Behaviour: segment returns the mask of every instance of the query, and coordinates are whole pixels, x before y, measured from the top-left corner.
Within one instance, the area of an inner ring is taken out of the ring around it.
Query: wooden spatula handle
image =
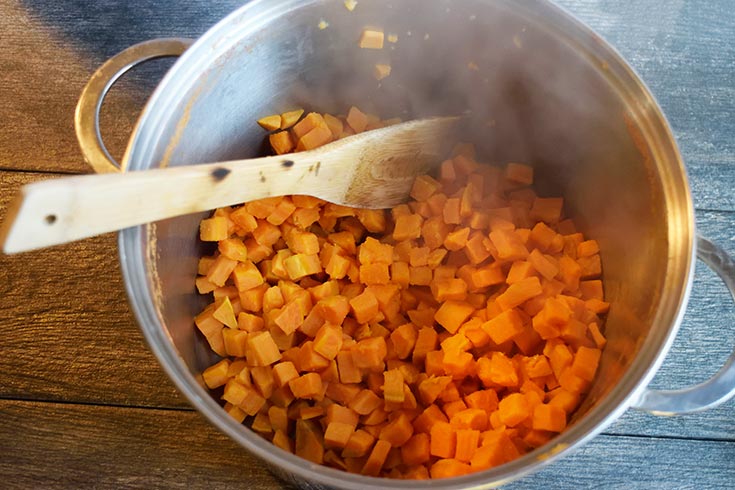
[[[299,189],[312,189],[329,184],[329,169],[320,167],[319,154],[309,153],[191,166],[179,167],[121,174],[87,175],[37,182],[24,186],[9,210],[0,233],[0,242],[5,253],[21,252],[68,242],[104,233],[180,215],[203,211],[265,197],[299,193]]]

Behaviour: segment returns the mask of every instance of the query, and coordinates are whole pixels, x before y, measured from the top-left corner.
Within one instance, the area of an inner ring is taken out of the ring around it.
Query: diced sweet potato
[[[359,40],[358,44],[360,48],[367,49],[382,49],[384,41],[384,32],[379,30],[373,29],[364,29]]]
[[[473,145],[460,144],[434,175],[415,178],[408,202],[390,210],[358,209],[303,195],[264,198],[239,206],[219,208],[200,224],[200,239],[217,242],[217,250],[197,263],[196,290],[214,299],[194,320],[215,353],[225,357],[202,373],[208,388],[223,390],[224,410],[282,449],[318,464],[378,477],[426,479],[452,477],[501,465],[549,441],[565,427],[596,376],[605,343],[602,321],[610,306],[604,297],[599,243],[586,238],[563,213],[563,199],[538,196],[532,187],[534,168],[522,163],[508,163],[504,168],[481,164]],[[264,118],[258,122],[270,132],[268,141],[276,154],[313,149],[346,136],[395,124],[351,107],[346,117],[297,110]],[[367,47],[382,46],[383,33],[368,28],[361,42]],[[379,80],[388,74],[387,64],[375,73]]]

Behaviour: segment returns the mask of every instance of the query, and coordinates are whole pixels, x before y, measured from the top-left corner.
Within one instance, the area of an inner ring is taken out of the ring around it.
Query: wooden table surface
[[[208,424],[173,387],[146,346],[128,307],[119,268],[114,234],[35,253],[0,258],[0,488],[278,488],[283,486],[256,460]],[[133,43],[160,36],[196,37],[242,2],[190,0],[175,2],[104,0],[1,0],[0,5],[0,218],[19,185],[65,173],[88,172],[79,153],[73,130],[73,112],[78,95],[93,70],[108,57]],[[567,0],[560,2],[614,44],[649,85],[669,119],[686,162],[691,181],[699,230],[735,255],[735,20],[731,1]],[[664,419],[631,410],[587,445],[561,461],[507,488],[735,488],[735,402],[731,401],[715,409],[697,414]],[[703,381],[723,364],[734,347],[735,309],[724,286],[700,263],[682,330],[653,386],[672,388]],[[168,63],[160,60],[137,70],[115,87],[103,110],[103,133],[114,154],[121,155],[138,111]]]

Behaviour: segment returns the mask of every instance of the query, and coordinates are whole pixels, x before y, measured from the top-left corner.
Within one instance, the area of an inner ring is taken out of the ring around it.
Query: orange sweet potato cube
[[[383,263],[387,265],[393,262],[394,247],[388,244],[384,244],[371,237],[367,237],[364,243],[359,247],[358,258],[361,264]]]
[[[345,448],[356,427],[340,422],[332,422],[328,424],[324,434],[325,447],[332,447]]]
[[[367,289],[365,291],[350,300],[350,305],[354,316],[357,321],[362,324],[365,324],[371,321],[379,312],[379,305],[377,299],[371,290]]]
[[[441,189],[441,184],[429,175],[421,175],[415,179],[410,194],[410,196],[417,201],[427,201],[433,194]]]
[[[369,233],[383,233],[385,230],[387,225],[385,211],[381,209],[357,209],[356,214],[359,221]]]
[[[360,265],[359,270],[359,276],[361,284],[371,285],[388,284],[390,280],[389,268],[388,264],[382,263],[370,263],[366,264]]]
[[[318,255],[300,254],[296,254],[284,260],[284,264],[290,279],[297,280],[310,275],[322,272],[322,266]]]
[[[275,320],[276,325],[287,335],[289,335],[297,330],[302,324],[304,320],[304,315],[301,307],[297,301],[289,301],[280,311],[276,317]]]
[[[545,404],[539,404],[534,409],[532,419],[532,425],[533,429],[555,432],[560,432],[564,430],[566,426],[567,420],[566,421],[567,413],[560,407],[555,405]]]
[[[296,207],[292,201],[289,197],[284,197],[275,207],[273,211],[266,219],[266,221],[273,225],[279,226],[285,222],[291,215],[295,211]]]
[[[216,216],[211,218],[205,219],[200,222],[200,240],[205,241],[218,241],[226,239],[229,235],[228,230],[228,221],[226,217]]]
[[[367,116],[361,111],[356,107],[353,106],[349,109],[346,120],[348,125],[353,129],[355,133],[359,133],[365,131],[368,123]]]
[[[228,359],[224,359],[206,369],[202,374],[203,379],[208,388],[214,389],[224,385],[229,380],[228,371],[231,363]]]
[[[205,337],[213,351],[219,355],[225,357],[226,353],[224,345],[224,340],[222,334],[224,327],[223,323],[213,317],[214,305],[209,305],[205,310],[195,317],[195,324]]]
[[[358,368],[372,370],[382,370],[384,366],[384,361],[387,354],[387,346],[384,338],[380,337],[370,337],[360,341],[352,347],[350,351],[352,355],[354,364]]]
[[[342,279],[346,277],[349,270],[351,264],[350,260],[338,254],[333,254],[329,260],[325,268],[325,272],[333,279]]]
[[[446,200],[444,205],[442,215],[445,224],[459,224],[461,221],[461,214],[460,212],[461,202],[459,198],[450,198]]]
[[[543,293],[543,289],[537,276],[532,276],[517,282],[509,286],[508,289],[496,298],[497,304],[504,310],[510,309],[520,305],[526,301]]]
[[[383,396],[387,403],[388,402],[403,403],[405,399],[404,384],[404,379],[400,369],[391,369],[383,373],[384,380],[383,385]]]
[[[304,109],[298,109],[294,110],[285,112],[280,115],[281,121],[280,129],[287,129],[293,126],[300,119],[304,112]]]
[[[339,326],[327,323],[325,323],[317,332],[313,342],[314,351],[326,358],[330,360],[335,359],[343,346],[342,330]]]
[[[243,384],[234,379],[230,379],[225,386],[224,392],[222,396],[222,399],[235,405],[241,409],[248,415],[252,416],[258,413],[267,401],[254,388]]]
[[[504,173],[506,179],[514,183],[522,185],[532,185],[534,176],[533,168],[528,165],[517,163],[508,163]]]
[[[273,366],[273,373],[275,385],[279,388],[284,386],[290,381],[298,377],[299,375],[297,370],[293,362],[287,361],[283,361]]]
[[[342,120],[336,117],[329,114],[324,114],[324,119],[331,132],[334,139],[339,139],[342,134],[344,127]]]
[[[327,127],[316,127],[302,136],[298,141],[296,148],[297,151],[306,151],[318,148],[332,141],[333,137],[331,130]]]
[[[244,206],[248,212],[255,217],[262,220],[266,219],[275,208],[282,198],[280,197],[271,197],[269,198],[264,198],[248,202]]]
[[[318,397],[322,392],[323,386],[321,377],[316,373],[311,372],[303,375],[288,382],[289,387],[296,398],[302,398],[313,399]]]
[[[224,286],[230,275],[238,264],[238,261],[230,259],[223,255],[219,255],[215,260],[208,271],[206,278],[212,283],[220,287]]]
[[[367,454],[370,450],[375,442],[375,438],[367,432],[361,429],[359,429],[352,433],[342,453],[343,457],[354,458],[361,457]]]
[[[269,135],[269,141],[271,146],[277,155],[285,154],[290,152],[294,149],[295,145],[289,131],[281,131]]]
[[[234,283],[239,292],[245,291],[253,288],[259,286],[264,283],[264,279],[258,268],[250,261],[246,261],[237,264],[231,274]]]
[[[574,374],[587,381],[593,381],[599,362],[601,355],[601,350],[596,348],[590,348],[581,346],[575,354],[571,369]]]
[[[258,331],[249,334],[247,341],[248,355],[248,361],[257,366],[267,366],[281,359],[281,354],[269,331]]]
[[[469,237],[470,231],[469,227],[463,227],[451,232],[447,234],[444,240],[443,244],[446,249],[452,251],[458,251],[463,249],[466,245]]]
[[[420,215],[416,214],[399,215],[396,219],[393,234],[394,240],[399,241],[414,239],[419,238],[421,234],[423,219]]]
[[[434,318],[437,322],[449,332],[454,334],[459,328],[475,310],[472,306],[464,302],[450,300],[445,302],[444,302],[436,312]]]
[[[492,243],[496,249],[500,260],[509,261],[524,260],[528,255],[528,250],[521,237],[516,231],[512,230],[499,229],[490,232],[489,236]]]
[[[496,316],[483,324],[482,328],[490,337],[493,342],[499,345],[512,339],[524,331],[523,319],[515,309],[509,309]]]
[[[514,427],[526,419],[531,416],[531,409],[525,395],[520,393],[513,393],[508,395],[499,402],[499,413],[500,421],[507,426]]]
[[[281,116],[276,114],[277,115],[270,115],[259,119],[257,122],[262,128],[268,131],[271,131],[279,129],[281,125]]]
[[[365,49],[382,49],[383,47],[385,37],[384,32],[380,30],[374,29],[365,28],[362,33],[360,38],[358,42],[359,47]]]
[[[296,140],[298,140],[311,131],[316,128],[323,128],[329,130],[329,127],[321,114],[315,112],[311,112],[300,121],[293,126],[292,130]],[[331,130],[330,132],[330,138],[331,136]]]
[[[318,221],[320,216],[319,210],[316,208],[297,208],[292,214],[290,219],[293,224],[300,228],[305,229],[310,227],[314,223]]]
[[[320,245],[317,236],[313,233],[299,230],[295,230],[288,235],[286,242],[293,253],[301,253],[311,255],[320,253]]]
[[[247,344],[248,332],[235,329],[226,328],[222,332],[226,354],[233,357],[242,357],[246,355],[247,349]]]
[[[560,222],[563,205],[563,198],[543,198],[537,197],[534,201],[530,213],[530,217],[535,221],[542,221],[546,223],[553,224]]]

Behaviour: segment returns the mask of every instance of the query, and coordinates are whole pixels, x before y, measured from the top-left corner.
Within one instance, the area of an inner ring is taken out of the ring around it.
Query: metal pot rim
[[[565,40],[579,49],[581,55],[605,64],[611,85],[625,86],[629,92],[620,96],[636,105],[632,110],[645,117],[641,119],[643,134],[647,135],[658,161],[667,161],[666,169],[659,166],[668,204],[675,198],[684,212],[670,218],[669,244],[670,258],[667,274],[680,279],[668,282],[653,323],[667,323],[669,328],[651,329],[661,333],[655,338],[647,338],[645,343],[657,349],[641,347],[635,360],[619,383],[605,397],[604,402],[594,407],[580,420],[545,446],[502,466],[466,476],[444,480],[412,481],[396,481],[351,474],[312,463],[280,450],[228,416],[191,373],[163,327],[164,323],[156,307],[157,286],[151,276],[148,247],[149,226],[124,229],[119,236],[121,268],[131,307],[150,347],[175,385],[210,422],[260,458],[300,477],[330,486],[372,489],[401,488],[465,488],[469,485],[495,487],[537,470],[598,434],[635,403],[659,368],[672,343],[682,319],[692,283],[696,252],[693,207],[683,162],[666,119],[647,87],[617,51],[571,14],[548,1],[538,0],[523,8],[506,1],[508,8],[519,9],[545,23],[558,25],[565,34]],[[154,130],[166,116],[164,109],[210,62],[228,49],[259,22],[270,16],[279,15],[304,3],[300,0],[281,2],[256,0],[241,7],[210,29],[181,57],[159,85],[140,116],[124,158],[129,168],[135,171],[138,158],[151,149],[160,135]],[[279,3],[266,9],[269,3]]]

